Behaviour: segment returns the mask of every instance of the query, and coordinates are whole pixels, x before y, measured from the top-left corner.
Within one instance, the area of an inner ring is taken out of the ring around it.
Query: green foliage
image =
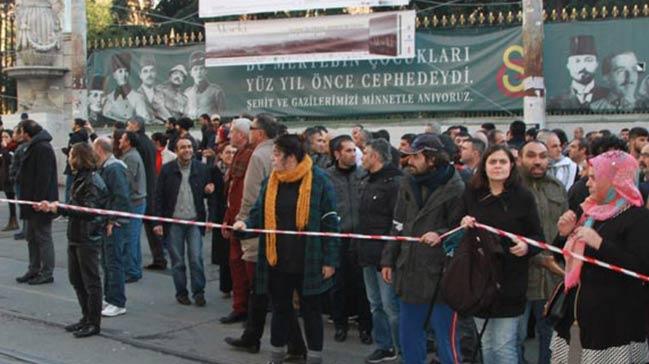
[[[93,39],[99,36],[103,36],[107,30],[114,23],[113,15],[111,9],[113,0],[86,0],[87,23],[88,33],[88,38]]]

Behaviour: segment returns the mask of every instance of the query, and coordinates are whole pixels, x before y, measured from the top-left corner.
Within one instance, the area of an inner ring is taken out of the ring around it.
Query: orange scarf
[[[276,215],[276,200],[280,183],[291,183],[301,181],[298,193],[297,209],[296,214],[296,222],[297,230],[300,231],[306,227],[308,222],[311,192],[313,177],[312,168],[313,162],[307,154],[294,170],[280,172],[274,171],[270,175],[265,196],[264,217],[264,225],[265,229],[275,230],[277,226]],[[278,261],[277,252],[277,245],[276,234],[272,233],[266,233],[266,254],[267,260],[270,266],[276,266]]]

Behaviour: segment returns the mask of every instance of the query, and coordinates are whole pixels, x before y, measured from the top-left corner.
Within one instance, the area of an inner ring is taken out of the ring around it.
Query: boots
[[[3,231],[7,231],[18,230],[19,228],[19,226],[16,217],[11,217],[7,224],[2,230]]]

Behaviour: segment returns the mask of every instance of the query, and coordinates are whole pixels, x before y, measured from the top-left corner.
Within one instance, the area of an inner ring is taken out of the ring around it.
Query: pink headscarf
[[[584,212],[578,224],[591,228],[595,221],[603,221],[611,218],[631,206],[643,206],[643,198],[637,186],[639,163],[630,155],[621,151],[609,151],[589,160],[590,167],[594,169],[594,174],[597,181],[610,182],[611,186],[605,201],[600,203],[591,195],[581,205]],[[564,280],[566,291],[579,283],[581,270],[583,262],[574,258],[570,255],[565,254],[566,264],[566,274]],[[581,255],[585,252],[585,242],[576,240],[573,233],[566,244],[565,249]]]

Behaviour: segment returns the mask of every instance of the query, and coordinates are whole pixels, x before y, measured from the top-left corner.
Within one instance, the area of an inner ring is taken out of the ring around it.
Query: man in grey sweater
[[[127,177],[130,189],[130,196],[131,212],[137,214],[144,214],[146,207],[146,176],[145,167],[142,159],[136,148],[139,142],[137,133],[129,131],[123,134],[119,142],[119,147],[122,153],[121,159],[127,166]],[[136,218],[132,218],[128,225],[127,231],[126,246],[124,250],[124,255],[126,283],[130,283],[137,282],[142,276],[142,258],[140,244],[140,238],[142,226],[142,219]]]

